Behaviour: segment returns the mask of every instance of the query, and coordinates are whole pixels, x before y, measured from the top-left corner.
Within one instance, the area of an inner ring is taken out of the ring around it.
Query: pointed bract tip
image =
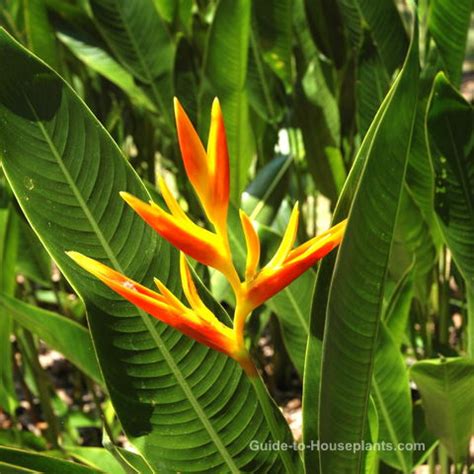
[[[74,251],[65,251],[65,254],[72,259],[72,260],[77,261],[77,259],[82,255],[78,252]]]
[[[132,208],[135,203],[141,202],[142,201],[133,195],[127,192],[122,191],[122,192],[119,193],[121,198],[128,204],[129,204]]]
[[[221,108],[219,99],[216,97],[215,97],[212,104],[211,113],[213,115],[222,113],[221,112]]]

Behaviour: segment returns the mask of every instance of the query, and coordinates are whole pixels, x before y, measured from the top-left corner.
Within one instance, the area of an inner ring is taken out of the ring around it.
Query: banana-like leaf
[[[409,190],[421,212],[424,220],[433,232],[434,211],[434,203],[433,198],[434,192],[434,176],[429,156],[428,144],[426,132],[426,120],[428,105],[428,100],[431,89],[432,77],[428,79],[421,80],[419,100],[417,106],[417,113],[408,166],[407,171],[406,180]]]
[[[341,67],[344,61],[345,51],[345,43],[343,34],[341,13],[339,12],[338,2],[327,0],[303,0],[309,27],[315,43],[320,51],[325,55],[332,60],[337,68]]]
[[[408,37],[396,6],[394,0],[381,0],[377,1],[367,0],[356,0],[359,10],[366,23],[369,27],[371,34],[389,74],[392,74],[403,62],[408,46]]]
[[[118,0],[91,0],[90,4],[95,20],[105,40],[119,61],[140,81],[148,88],[150,97],[156,105],[166,124],[171,128],[173,123],[171,110],[173,93],[172,78],[175,50],[175,45],[152,0],[132,0],[125,2]]]
[[[428,127],[431,139],[431,157],[436,178],[435,197],[435,208],[438,222],[446,242],[461,273],[465,279],[469,313],[468,342],[470,354],[474,358],[474,325],[472,321],[474,316],[474,136],[472,132],[474,128],[474,119],[473,108],[450,84],[442,72],[436,77],[428,115]]]
[[[251,0],[223,0],[218,3],[217,10],[208,35],[204,68],[207,79],[211,85],[212,94],[218,96],[222,106],[226,129],[230,159],[231,195],[233,202],[237,204],[240,200],[240,195],[246,184],[248,176],[248,170],[252,159],[254,146],[252,132],[249,119],[249,112],[247,92],[245,88],[247,73],[247,65],[250,33],[251,7]]]
[[[291,157],[285,156],[279,156],[272,160],[259,170],[254,179],[246,189],[242,195],[241,204],[242,209],[253,219],[264,225],[271,225],[276,215],[287,190],[288,182],[288,170],[292,161]]]
[[[363,39],[363,29],[362,25],[363,21],[358,5],[357,0],[337,0],[343,21],[348,32],[349,45],[354,49],[358,50],[362,43]]]
[[[452,83],[458,86],[461,80],[462,70],[467,40],[473,5],[471,0],[457,0],[454,5],[450,0],[431,0],[430,4],[428,22],[428,27],[437,46],[444,68],[448,76]]]
[[[413,278],[413,265],[411,265],[399,281],[391,296],[384,313],[384,321],[398,349],[402,342],[408,319],[412,300],[414,283]]]
[[[310,331],[308,335],[303,388],[303,438],[308,442],[319,438],[318,427],[319,386],[320,382],[322,342],[326,318],[326,312],[331,280],[337,253],[333,252],[321,262],[317,273],[316,282],[311,310]],[[384,117],[388,106],[392,103],[394,93],[397,87],[396,82],[389,91],[378,111],[362,142],[336,206],[333,217],[333,223],[339,222],[347,216],[366,161],[372,148],[372,144],[380,123]],[[317,472],[319,468],[319,458],[317,452],[306,450],[304,460],[307,472]]]
[[[427,426],[430,432],[439,438],[444,445],[455,462],[467,462],[469,455],[469,439],[474,433],[474,412],[472,408],[474,404],[474,362],[463,358],[444,359],[419,361],[412,366],[410,373],[420,392],[425,412]]]
[[[385,96],[390,84],[389,77],[382,61],[379,53],[369,33],[365,32],[361,49],[358,58],[356,89],[357,107],[357,121],[359,134],[363,137],[367,131],[375,116],[377,111]]]
[[[404,180],[415,116],[419,74],[417,36],[414,36],[407,58],[397,81],[397,86],[376,132],[351,206],[346,232],[339,250],[328,301],[326,325],[323,346],[323,360],[321,376],[319,434],[321,442],[361,442],[366,434],[367,410],[376,343],[376,337],[381,315],[385,279]],[[355,453],[346,450],[334,452],[320,452],[321,469],[323,473],[351,471],[357,473],[364,471],[362,452]]]
[[[100,384],[103,384],[103,382],[97,362],[90,335],[86,329],[77,323],[65,317],[49,311],[30,305],[15,298],[10,297],[4,294],[0,294],[0,308],[7,314],[11,315],[16,322],[36,335],[46,342],[50,347],[60,352],[87,375]]]
[[[0,472],[5,473],[12,472],[27,472],[36,473],[40,472],[54,474],[68,473],[75,474],[86,474],[101,473],[101,471],[72,462],[59,459],[34,452],[12,448],[0,447]],[[17,471],[12,470],[16,467]]]
[[[46,4],[43,0],[25,0],[23,3],[23,11],[28,48],[54,68],[58,68],[59,64],[59,58],[55,35],[52,27],[49,21]]]
[[[292,59],[292,10],[293,0],[270,0],[265,2],[254,2],[253,6],[259,40],[263,53],[264,59],[277,76],[283,81],[288,91],[291,91],[294,73],[294,65]]]
[[[153,277],[158,277],[174,292],[177,285],[177,255],[118,196],[119,191],[125,190],[145,200],[150,199],[145,188],[110,137],[75,93],[58,75],[11,38],[4,30],[0,30],[0,62],[4,68],[0,80],[0,154],[4,171],[28,220],[63,273],[86,303],[89,326],[102,373],[115,409],[128,437],[155,471],[187,471],[190,467],[202,471],[238,472],[248,470],[280,472],[297,470],[295,452],[250,450],[249,441],[288,440],[291,435],[278,412],[274,412],[269,398],[258,379],[252,385],[236,362],[195,342],[156,320],[121,298],[74,264],[64,252],[73,249],[100,260],[149,287],[153,286]]]
[[[413,265],[416,294],[422,302],[428,300],[429,284],[429,279],[437,258],[437,254],[430,228],[419,208],[415,202],[406,185],[401,197],[399,214],[397,220],[392,250],[390,258],[390,267],[389,272],[392,279],[396,281],[400,280],[405,272]]]
[[[83,33],[76,31],[61,31],[56,34],[60,41],[67,46],[76,57],[81,60],[84,64],[104,77],[122,89],[129,97],[131,101],[140,106],[146,107],[151,112],[156,113],[156,107],[152,102],[135,83],[133,75],[112,58],[105,50],[95,43],[94,39]]]
[[[377,339],[377,344],[372,385],[372,394],[377,410],[379,418],[379,432],[378,441],[384,442],[396,449],[380,450],[378,454],[384,462],[406,473],[411,473],[413,461],[412,451],[399,449],[400,443],[407,446],[413,443],[412,426],[412,406],[408,375],[404,360],[395,341],[384,323],[381,323]]]

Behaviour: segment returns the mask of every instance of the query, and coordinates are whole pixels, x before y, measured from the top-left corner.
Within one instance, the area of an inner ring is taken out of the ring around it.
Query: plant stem
[[[449,296],[449,276],[450,272],[449,257],[445,246],[442,253],[439,283],[439,342],[443,345],[447,345],[449,340],[449,306],[448,302]]]
[[[272,438],[272,441],[277,442],[279,441],[290,445],[290,449],[282,449],[278,451],[285,468],[285,473],[290,474],[301,472],[301,461],[298,456],[291,448],[294,439],[290,439],[287,432],[287,425],[273,400],[267,390],[267,389],[259,375],[249,378],[254,388],[265,418],[268,424]],[[294,453],[293,457],[291,453]]]
[[[438,452],[440,467],[440,473],[443,474],[449,474],[449,460],[446,448],[441,444],[439,444],[438,448]]]

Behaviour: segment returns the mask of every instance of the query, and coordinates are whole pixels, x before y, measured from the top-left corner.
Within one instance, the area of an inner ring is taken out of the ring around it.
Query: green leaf
[[[378,49],[387,70],[390,75],[402,64],[406,53],[408,49],[408,37],[394,1],[392,0],[381,0],[377,1],[369,0],[356,0],[360,12],[371,32],[372,37]]]
[[[104,448],[90,447],[67,447],[66,451],[68,455],[73,457],[77,461],[90,467],[108,474],[123,474],[124,470],[118,460],[116,460],[113,454]],[[149,469],[145,471],[146,467],[142,459],[142,464],[143,464],[141,473],[152,473]],[[139,459],[139,456],[131,452],[127,452],[127,454]],[[139,471],[134,471],[130,466],[130,472],[141,472]],[[124,452],[126,450],[121,450],[120,453]]]
[[[434,175],[429,155],[426,124],[426,120],[428,108],[428,101],[432,86],[433,77],[429,75],[430,77],[420,79],[420,93],[417,108],[417,113],[408,166],[406,180],[409,190],[413,197],[423,216],[424,221],[429,225],[432,232],[435,230],[433,225],[434,221]]]
[[[390,257],[390,276],[397,282],[413,264],[415,291],[421,302],[429,299],[430,284],[430,280],[434,265],[437,259],[437,253],[433,241],[433,237],[429,226],[419,208],[416,204],[406,186],[401,197],[399,214],[396,225],[393,245]]]
[[[339,250],[328,301],[326,325],[323,346],[323,361],[321,379],[319,433],[321,442],[361,442],[366,434],[367,408],[375,351],[376,337],[381,315],[384,284],[399,204],[402,191],[415,116],[419,74],[417,40],[415,35],[404,66],[397,80],[397,85],[376,132],[351,206],[347,228]],[[362,452],[355,453],[348,451],[320,452],[322,472],[342,472],[346,470],[359,473],[364,470]],[[346,384],[349,376],[351,384]]]
[[[288,180],[288,171],[293,159],[287,156],[280,156],[273,159],[258,171],[253,181],[251,182],[242,195],[241,202],[241,208],[253,219],[264,225],[271,225],[276,215],[287,190]]]
[[[123,90],[135,104],[145,107],[149,111],[156,113],[156,107],[151,101],[135,83],[133,75],[112,58],[100,45],[96,44],[95,40],[84,33],[73,31],[61,31],[56,34],[60,41],[68,47],[75,56],[83,62],[86,66],[100,74]]]
[[[436,179],[435,196],[435,207],[437,219],[445,240],[461,273],[465,279],[469,310],[468,345],[471,356],[474,357],[474,326],[472,322],[474,314],[474,136],[472,132],[474,125],[473,109],[449,83],[441,72],[436,77],[428,115],[428,128],[431,139],[431,157]]]
[[[85,302],[89,324],[101,370],[116,412],[129,439],[155,470],[186,471],[191,466],[201,471],[284,470],[294,471],[291,465],[299,460],[288,452],[251,451],[249,441],[289,440],[290,433],[281,416],[268,409],[271,402],[258,385],[258,379],[252,384],[233,360],[190,339],[139,310],[75,265],[64,252],[73,249],[100,260],[149,287],[153,287],[153,277],[158,277],[174,292],[176,287],[177,256],[118,196],[119,191],[125,190],[144,200],[150,199],[146,189],[104,129],[73,91],[58,75],[12,39],[4,30],[0,30],[0,62],[6,68],[0,79],[0,154],[5,173],[28,220],[63,273]]]
[[[178,1],[174,0],[153,0],[155,6],[161,17],[166,21],[170,23],[172,22],[176,14],[177,6]]]
[[[460,358],[447,358],[449,359],[426,360],[415,363],[412,367],[410,373],[420,392],[425,412],[427,426],[430,431],[440,439],[455,462],[468,462],[469,450],[469,440],[474,432],[474,413],[472,409],[474,405],[474,362]]]
[[[291,360],[302,377],[304,372],[304,368],[306,348],[306,344],[309,331],[309,325],[311,298],[311,293],[314,287],[315,275],[313,271],[309,270],[287,287],[268,301],[267,306],[277,315],[282,327],[282,334],[284,342]]]
[[[59,67],[59,59],[56,41],[53,29],[49,21],[45,0],[23,0],[24,21],[27,39],[27,44],[29,49],[45,61],[53,68],[57,70]]]
[[[364,36],[363,43],[358,58],[356,88],[357,110],[357,118],[358,130],[361,136],[364,136],[373,120],[377,111],[385,96],[390,84],[388,75],[382,61],[379,53],[369,33],[367,31]]]
[[[309,27],[315,43],[320,51],[334,62],[337,69],[342,67],[345,56],[345,43],[342,28],[342,19],[337,2],[326,0],[304,0],[304,4]]]
[[[83,327],[77,323],[65,317],[49,311],[30,305],[19,300],[8,296],[0,294],[0,306],[7,314],[11,315],[16,322],[43,340],[52,348],[60,352],[69,360],[86,374],[98,383],[103,384],[97,361],[89,332]]]
[[[408,375],[404,360],[399,351],[399,347],[383,322],[379,329],[372,385],[372,395],[374,399],[379,417],[379,432],[378,441],[385,442],[388,446],[398,447],[402,443],[407,446],[413,443],[412,426],[412,406]],[[412,452],[408,449],[404,450],[398,449],[393,450],[387,449],[378,451],[380,458],[386,463],[406,473],[411,473],[413,463]]]
[[[444,67],[447,75],[453,84],[457,86],[460,84],[463,63],[472,11],[472,0],[457,0],[454,6],[450,0],[432,0],[430,4],[428,22],[428,28],[437,46]]]
[[[321,367],[322,340],[325,326],[327,305],[332,276],[337,253],[333,252],[327,256],[320,264],[318,269],[311,311],[310,326],[310,332],[308,337],[303,388],[303,439],[308,442],[319,438],[318,425],[319,404],[319,390]],[[385,115],[387,108],[392,102],[393,96],[397,87],[396,82],[387,94],[366,134],[354,160],[353,164],[338,201],[333,216],[333,223],[339,222],[347,216],[366,161],[371,151],[374,138],[381,122]],[[304,461],[307,472],[319,470],[319,458],[317,452],[306,450]]]
[[[34,471],[30,469],[24,468],[7,463],[1,462],[0,463],[0,469],[3,474],[21,474],[36,473],[39,471]]]
[[[165,124],[171,128],[173,123],[171,110],[173,93],[172,78],[175,50],[175,46],[163,21],[159,15],[152,0],[134,1],[123,2],[119,0],[90,0],[91,8],[96,22],[105,40],[119,61],[140,81],[149,89],[149,94],[164,119]]]
[[[68,461],[63,460],[48,456],[14,448],[6,448],[0,446],[0,462],[12,465],[19,468],[23,468],[32,469],[28,472],[42,472],[50,474],[62,474],[66,472],[73,474],[85,474],[100,473],[101,471],[84,466]],[[15,471],[11,470],[10,472],[26,472],[23,470]],[[2,469],[1,472],[9,472]]]
[[[253,2],[256,28],[258,35],[259,44],[263,52],[264,59],[274,72],[284,83],[288,91],[291,91],[294,75],[294,68],[292,54],[292,14],[293,0],[268,0],[265,2]]]
[[[222,106],[226,130],[230,159],[231,193],[232,201],[236,204],[240,202],[240,195],[246,185],[248,172],[253,154],[253,142],[252,131],[250,127],[247,92],[245,87],[247,74],[247,65],[250,30],[250,0],[221,0],[218,5],[217,10],[208,35],[204,66],[206,77],[212,87],[211,93],[218,96]],[[208,109],[210,103],[202,109]]]
[[[357,0],[338,0],[340,10],[343,21],[348,32],[349,43],[353,49],[358,50],[362,42],[363,36],[363,30],[362,25],[363,21],[358,6]]]
[[[388,328],[397,348],[399,348],[403,338],[407,324],[411,306],[411,302],[413,297],[414,284],[413,277],[413,265],[411,265],[399,281],[392,294],[386,308],[384,315],[384,321]]]

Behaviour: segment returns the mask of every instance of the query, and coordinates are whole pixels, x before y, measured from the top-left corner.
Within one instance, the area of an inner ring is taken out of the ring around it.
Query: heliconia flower
[[[150,290],[104,265],[76,252],[69,252],[70,257],[112,289],[131,302],[153,316],[177,329],[186,335],[237,360],[249,376],[257,374],[244,343],[244,326],[249,313],[287,286],[337,246],[341,241],[346,225],[344,220],[321,234],[294,248],[298,226],[299,215],[298,204],[294,207],[286,230],[279,247],[269,262],[260,269],[260,241],[251,219],[240,209],[240,217],[247,248],[245,275],[242,281],[233,262],[227,231],[227,217],[229,202],[229,160],[223,118],[219,103],[216,98],[212,106],[210,131],[206,151],[194,127],[179,103],[175,98],[175,112],[179,143],[187,175],[214,230],[208,230],[194,223],[182,209],[163,179],[159,178],[159,186],[168,211],[164,210],[154,202],[146,203],[128,193],[120,193],[122,197],[139,216],[176,248],[203,264],[219,270],[229,282],[235,294],[236,303],[232,329],[218,320],[204,304],[198,295],[183,253],[181,253],[180,269],[183,291],[190,306],[186,306],[159,281],[155,280],[159,293]]]
[[[346,224],[345,220],[312,239],[297,247],[292,249],[296,236],[298,221],[298,206],[296,205],[293,210],[284,236],[278,249],[273,257],[260,271],[256,272],[260,249],[258,237],[248,217],[241,210],[241,218],[247,245],[247,259],[246,280],[244,284],[244,289],[247,311],[253,310],[287,286],[337,246],[338,246],[343,236]]]
[[[194,284],[186,259],[182,253],[180,260],[180,272],[183,291],[190,307],[187,306],[174,296],[160,280],[154,279],[160,293],[155,292],[101,263],[77,252],[72,251],[67,253],[77,264],[100,280],[111,289],[136,306],[163,322],[177,329],[184,334],[207,346],[223,353],[237,360],[250,376],[255,372],[254,367],[245,348],[237,346],[233,330],[218,320],[215,316],[205,305],[201,299]]]

